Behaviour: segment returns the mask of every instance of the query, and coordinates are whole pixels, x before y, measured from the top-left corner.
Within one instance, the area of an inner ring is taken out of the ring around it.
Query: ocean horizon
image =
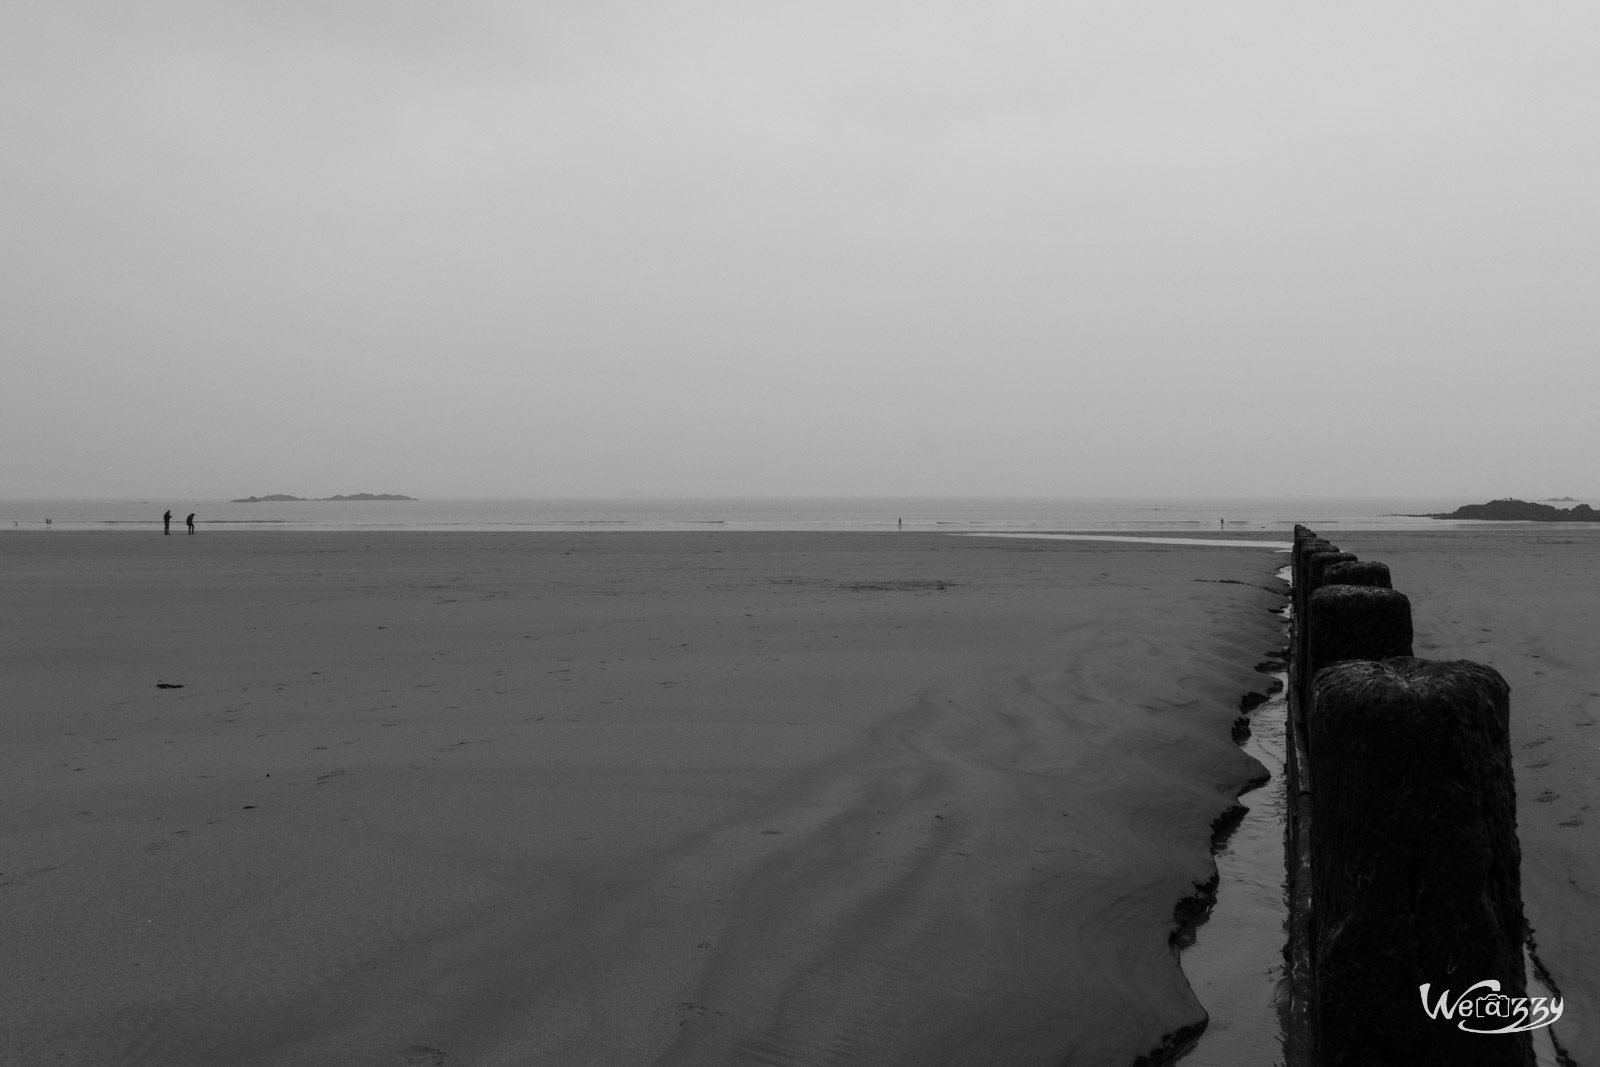
[[[951,532],[1246,531],[1291,532],[1295,524],[1350,530],[1448,529],[1485,523],[1426,518],[1477,501],[1453,497],[1326,497],[1299,495],[1270,497],[1081,497],[1039,498],[979,497],[827,498],[788,497],[728,498],[441,498],[400,501],[303,500],[246,502],[197,499],[0,499],[0,530],[149,530],[160,526],[163,512],[170,509],[179,529],[190,511],[207,530],[501,531],[662,530],[881,531],[896,529]]]

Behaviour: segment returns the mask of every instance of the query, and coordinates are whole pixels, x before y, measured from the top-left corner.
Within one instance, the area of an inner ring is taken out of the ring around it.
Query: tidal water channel
[[[1262,678],[1271,690],[1267,700],[1248,713],[1250,733],[1241,748],[1264,766],[1269,776],[1265,783],[1239,797],[1247,811],[1216,852],[1219,879],[1216,901],[1207,920],[1197,928],[1194,943],[1183,952],[1182,966],[1196,994],[1211,1019],[1194,1048],[1181,1059],[1186,1067],[1235,1067],[1284,1063],[1282,1004],[1284,992],[1287,906],[1286,902],[1285,831],[1288,804],[1285,783],[1287,696],[1286,673],[1276,672]],[[1278,570],[1287,590],[1289,567]],[[1287,626],[1290,608],[1281,609]]]

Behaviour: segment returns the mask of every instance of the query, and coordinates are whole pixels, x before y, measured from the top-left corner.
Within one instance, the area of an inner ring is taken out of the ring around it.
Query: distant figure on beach
[[[169,510],[164,513],[163,519],[164,529],[163,533],[170,536],[170,525],[172,517],[172,512]]]
[[[899,518],[897,521],[897,529],[903,529],[903,518]]]
[[[186,522],[188,534],[193,535],[195,532],[195,513],[190,513],[187,517]]]

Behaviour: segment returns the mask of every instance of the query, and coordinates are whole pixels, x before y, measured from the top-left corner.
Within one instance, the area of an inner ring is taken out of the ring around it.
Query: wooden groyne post
[[[1322,580],[1324,585],[1347,585],[1368,586],[1387,589],[1392,588],[1391,574],[1387,564],[1375,561],[1350,560],[1333,564],[1324,569]]]
[[[1307,596],[1302,659],[1304,667],[1301,701],[1310,708],[1309,687],[1319,669],[1346,660],[1377,660],[1413,654],[1413,633],[1409,598],[1396,590],[1370,586],[1322,585]]]
[[[1290,1067],[1394,1065],[1533,1065],[1529,1033],[1486,1034],[1516,1022],[1516,1017],[1441,1015],[1438,997],[1460,998],[1478,982],[1495,980],[1503,1009],[1525,995],[1520,869],[1509,733],[1509,690],[1500,674],[1480,663],[1414,659],[1410,602],[1392,586],[1387,566],[1356,560],[1303,527],[1296,527],[1290,660],[1287,849],[1289,921],[1286,1059]],[[1424,985],[1435,999],[1431,1008],[1423,999]]]
[[[1492,1035],[1464,1030],[1425,1012],[1419,989],[1459,994],[1482,979],[1497,979],[1507,997],[1525,997],[1519,846],[1515,826],[1515,793],[1510,754],[1508,688],[1497,671],[1468,661],[1440,662],[1401,657],[1378,662],[1343,661],[1316,674],[1310,711],[1310,746],[1317,773],[1311,803],[1312,944],[1316,978],[1315,1018],[1322,1064],[1532,1064],[1529,1035]],[[1513,1020],[1490,1020],[1491,1030]]]

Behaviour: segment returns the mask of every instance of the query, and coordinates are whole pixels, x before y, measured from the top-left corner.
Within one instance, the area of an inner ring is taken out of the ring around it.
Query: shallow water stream
[[[1196,931],[1194,943],[1183,952],[1182,965],[1196,995],[1210,1016],[1206,1031],[1182,1062],[1195,1067],[1283,1064],[1284,1032],[1280,1001],[1284,994],[1287,908],[1285,859],[1287,674],[1273,672],[1269,698],[1249,713],[1250,734],[1241,747],[1265,767],[1269,780],[1238,798],[1248,811],[1215,853],[1219,876],[1216,902],[1207,920]],[[1276,571],[1287,592],[1292,568],[1285,566]],[[1290,607],[1282,608],[1286,639]]]
[[[1262,763],[1271,776],[1265,784],[1239,797],[1249,810],[1216,854],[1219,876],[1216,904],[1182,957],[1182,967],[1211,1020],[1195,1048],[1181,1061],[1188,1067],[1234,1067],[1283,1063],[1283,1029],[1279,1003],[1282,992],[1286,917],[1284,831],[1287,804],[1284,774],[1286,701],[1285,675],[1276,674],[1277,690],[1250,714],[1251,734],[1242,748]]]

